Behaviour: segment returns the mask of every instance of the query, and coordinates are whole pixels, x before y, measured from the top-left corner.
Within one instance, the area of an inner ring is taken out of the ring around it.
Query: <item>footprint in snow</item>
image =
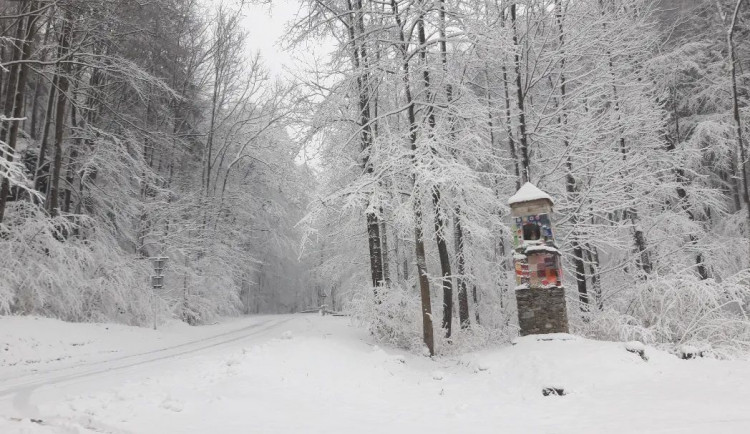
[[[406,358],[402,355],[395,355],[390,358],[393,360],[393,361],[404,364],[406,363]]]
[[[169,410],[175,412],[182,412],[184,408],[184,406],[182,402],[174,400],[170,398],[166,398],[160,405],[160,407],[166,410]]]

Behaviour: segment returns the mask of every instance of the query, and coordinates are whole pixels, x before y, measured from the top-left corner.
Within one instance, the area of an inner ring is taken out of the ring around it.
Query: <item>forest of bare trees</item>
[[[259,57],[248,50],[239,2],[217,5],[207,13],[204,4],[193,0],[154,1],[19,0],[0,2],[0,47],[3,120],[0,136],[3,145],[0,258],[0,313],[39,314],[77,321],[111,319],[140,325],[153,315],[178,317],[190,323],[205,322],[215,315],[265,311],[292,311],[307,304],[294,224],[303,214],[306,201],[303,186],[309,174],[293,162],[299,149],[286,130],[293,118],[295,87],[270,77]],[[152,256],[168,256],[164,289],[152,293],[149,278]]]
[[[750,236],[746,147],[750,56],[750,7],[741,1],[551,0],[453,2],[449,0],[374,1],[356,0],[310,0],[295,29],[298,42],[325,35],[338,47],[326,68],[318,68],[311,89],[326,89],[309,124],[321,142],[321,190],[306,220],[311,247],[325,238],[326,252],[315,271],[353,303],[355,313],[382,340],[408,347],[427,346],[430,353],[460,348],[515,335],[516,331],[507,199],[529,180],[556,198],[555,226],[562,245],[569,314],[576,332],[601,338],[636,339],[659,344],[694,342],[731,351],[748,346],[748,275]]]
[[[433,354],[510,338],[516,333],[510,221],[507,199],[527,180],[555,197],[555,225],[562,252],[570,320],[577,333],[598,338],[635,339],[654,344],[693,343],[728,353],[750,346],[750,155],[748,151],[750,108],[750,3],[742,0],[303,0],[280,45],[291,52],[309,51],[310,46],[332,47],[330,51],[280,77],[268,72],[262,57],[250,49],[242,1],[206,2],[195,0],[1,0],[0,5],[0,176],[0,314],[39,314],[75,321],[111,320],[146,325],[154,314],[200,324],[218,315],[295,311],[318,304],[349,311],[383,341]],[[168,256],[164,289],[152,291],[150,257]],[[302,164],[299,157],[304,149],[316,157]]]

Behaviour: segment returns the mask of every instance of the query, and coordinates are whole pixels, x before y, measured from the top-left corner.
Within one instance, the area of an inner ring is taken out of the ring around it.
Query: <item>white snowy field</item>
[[[0,317],[0,432],[225,433],[659,433],[750,433],[750,361],[686,360],[646,347],[647,361],[625,350],[624,343],[598,342],[582,339],[547,341],[523,338],[514,345],[461,356],[432,359],[374,345],[365,331],[349,325],[347,318],[307,315],[245,317],[210,326],[190,327],[176,323],[159,330],[100,324],[70,324],[53,320],[22,317]],[[565,396],[542,396],[545,386],[565,389]]]

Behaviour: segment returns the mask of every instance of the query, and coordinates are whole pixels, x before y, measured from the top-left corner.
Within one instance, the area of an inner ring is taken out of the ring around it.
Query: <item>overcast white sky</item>
[[[247,6],[245,13],[245,23],[248,34],[248,44],[251,49],[260,51],[267,68],[277,75],[281,73],[284,67],[294,68],[294,61],[292,56],[282,50],[279,41],[283,38],[287,25],[294,20],[300,6],[300,0],[273,0],[266,4],[251,4]]]
[[[252,51],[260,51],[264,65],[273,74],[280,78],[284,75],[284,70],[289,68],[294,74],[302,73],[311,62],[313,57],[324,57],[335,49],[335,45],[332,40],[324,41],[315,41],[298,49],[295,53],[290,53],[283,50],[280,42],[285,37],[287,28],[295,20],[300,8],[301,0],[270,0],[269,4],[260,4],[257,0],[252,4],[247,5],[245,9],[245,27],[248,33],[248,48]],[[317,166],[318,156],[317,145],[308,142],[296,159],[298,164],[306,162],[314,168]],[[289,130],[290,136],[294,137],[294,131]]]

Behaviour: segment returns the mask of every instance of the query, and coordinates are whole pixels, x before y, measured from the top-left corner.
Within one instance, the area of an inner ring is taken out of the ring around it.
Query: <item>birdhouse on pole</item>
[[[564,290],[562,283],[561,255],[556,244],[551,219],[554,202],[549,195],[527,181],[509,200],[514,226],[513,230],[514,246],[513,255],[516,279],[516,297],[521,335],[555,333],[565,333],[569,332]]]

